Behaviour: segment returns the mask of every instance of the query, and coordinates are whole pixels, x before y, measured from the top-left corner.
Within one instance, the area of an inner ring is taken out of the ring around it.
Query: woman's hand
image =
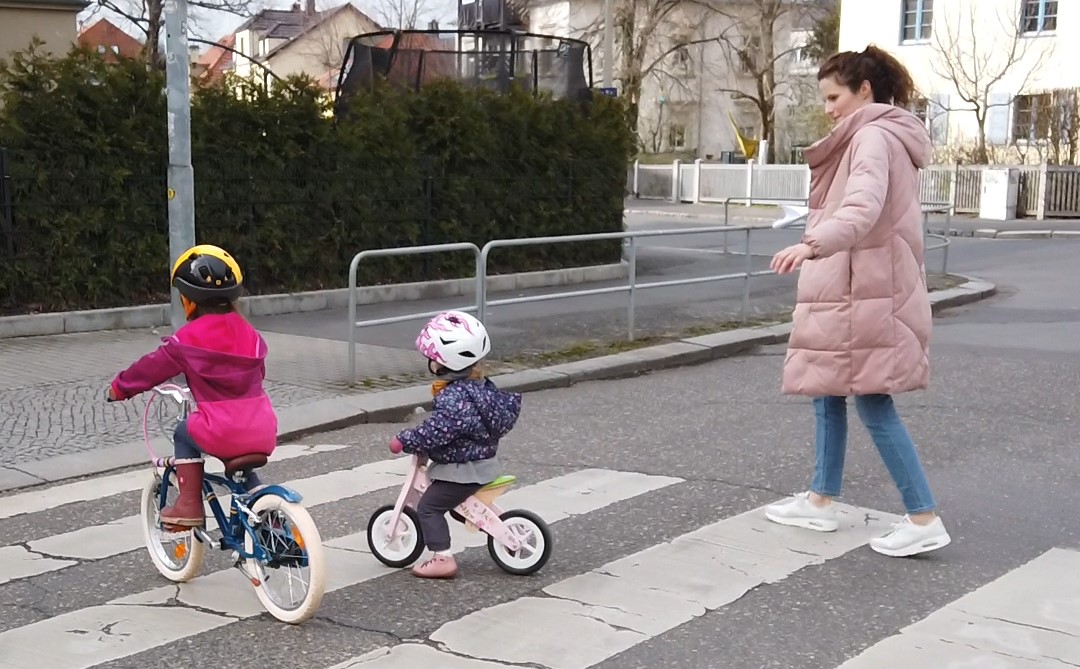
[[[803,242],[789,247],[788,247],[775,254],[770,264],[770,269],[779,274],[787,274],[798,268],[804,260],[812,258],[814,254],[813,248]]]
[[[403,445],[396,435],[391,441],[389,446],[389,450],[394,454],[400,454],[403,449]]]

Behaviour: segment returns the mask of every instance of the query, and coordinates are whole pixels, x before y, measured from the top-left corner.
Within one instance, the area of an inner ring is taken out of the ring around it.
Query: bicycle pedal
[[[171,534],[185,534],[193,530],[195,528],[188,526],[177,525],[166,523],[160,523],[161,532]]]
[[[213,549],[217,550],[220,546],[219,542],[215,541],[207,534],[203,528],[197,527],[193,528],[193,531],[198,540],[206,544]]]

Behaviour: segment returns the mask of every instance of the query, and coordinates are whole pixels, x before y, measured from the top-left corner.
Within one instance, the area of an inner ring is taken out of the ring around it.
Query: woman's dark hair
[[[831,76],[841,84],[846,86],[853,92],[857,92],[863,81],[868,81],[872,90],[874,102],[906,107],[914,97],[915,87],[909,72],[897,59],[887,52],[871,44],[860,52],[848,51],[837,53],[828,58],[818,71],[817,77],[819,81]]]

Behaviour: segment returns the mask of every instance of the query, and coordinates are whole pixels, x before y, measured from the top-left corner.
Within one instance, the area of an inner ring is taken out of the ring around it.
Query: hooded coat
[[[929,346],[932,317],[925,276],[921,203],[919,195],[919,169],[930,163],[931,143],[923,123],[911,113],[891,105],[874,103],[862,108],[841,121],[830,134],[804,151],[812,173],[807,224],[802,240],[814,250],[814,258],[804,261],[799,275],[793,325],[783,371],[782,391],[786,394],[817,396],[842,396],[897,393],[926,388],[929,382]]]

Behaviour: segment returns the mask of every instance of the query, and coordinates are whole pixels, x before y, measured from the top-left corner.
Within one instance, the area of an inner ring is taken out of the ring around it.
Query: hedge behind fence
[[[222,89],[194,89],[192,111],[197,241],[228,247],[244,265],[249,291],[256,294],[344,287],[351,256],[363,249],[467,241],[481,245],[491,239],[620,230],[626,169],[633,142],[621,101],[599,96],[589,105],[469,90],[449,81],[414,92],[386,88],[353,101],[350,119],[334,121],[311,81],[295,79],[269,92],[251,86],[240,96]],[[61,59],[44,58],[32,49],[0,67],[0,148],[0,310],[15,312],[118,306],[167,300],[167,148],[164,76],[134,60],[108,65],[95,54],[77,51]],[[492,253],[491,272],[529,271],[618,261],[618,241],[505,249]],[[407,282],[471,275],[473,262],[468,254],[442,254],[362,263],[360,284]]]

